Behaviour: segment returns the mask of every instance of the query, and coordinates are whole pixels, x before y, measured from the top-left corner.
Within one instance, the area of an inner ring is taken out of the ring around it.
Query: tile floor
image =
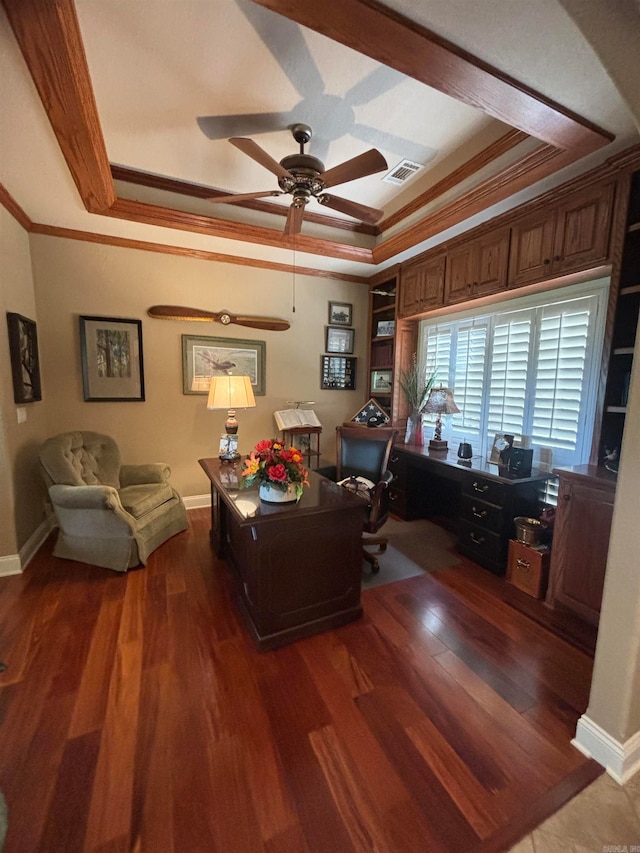
[[[619,785],[605,772],[593,783],[509,851],[509,853],[640,853],[640,772],[623,786]]]

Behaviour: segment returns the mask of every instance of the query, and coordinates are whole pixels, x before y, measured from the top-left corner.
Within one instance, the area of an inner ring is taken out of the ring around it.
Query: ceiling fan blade
[[[325,187],[329,187],[370,175],[388,169],[387,162],[380,152],[375,149],[371,149],[323,173],[319,177],[323,182]]]
[[[216,196],[206,199],[208,201],[212,203],[231,203],[267,197],[274,197],[284,194],[280,191],[272,190],[270,191],[266,191],[254,193],[242,193]]]
[[[289,171],[282,167],[280,163],[273,158],[256,143],[251,139],[239,137],[229,138],[229,142],[274,174],[279,177],[287,177],[293,179],[293,177]]]
[[[305,205],[298,205],[292,204],[290,205],[284,229],[284,235],[293,236],[300,233],[302,226],[304,215]]]
[[[263,113],[224,115],[201,116],[196,119],[201,131],[211,140],[228,138],[245,134],[254,134],[270,132],[286,128],[292,122],[291,113]]]
[[[317,197],[318,201],[324,205],[353,217],[364,222],[374,225],[382,218],[384,211],[379,209],[372,208],[359,203],[344,199],[336,196],[323,193],[322,195]]]
[[[157,305],[149,308],[147,312],[152,318],[175,320],[209,322],[219,322],[225,325],[233,324],[266,330],[279,331],[290,329],[290,323],[284,319],[266,317],[237,315],[225,310],[218,312],[210,312],[198,309],[181,306],[167,305]]]

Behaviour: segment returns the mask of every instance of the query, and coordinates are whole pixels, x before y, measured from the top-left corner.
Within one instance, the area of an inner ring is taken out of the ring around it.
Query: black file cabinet
[[[538,517],[543,496],[542,491],[547,477],[513,480],[500,477],[481,476],[470,470],[463,475],[458,538],[458,547],[462,553],[497,574],[504,575],[507,565],[509,539],[514,538],[515,528],[513,521],[516,516]]]

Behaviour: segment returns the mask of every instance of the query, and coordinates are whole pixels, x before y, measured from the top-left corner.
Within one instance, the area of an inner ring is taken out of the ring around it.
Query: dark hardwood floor
[[[8,667],[0,676],[0,785],[10,809],[5,853],[77,851],[159,853],[347,853],[354,851],[396,853],[505,850],[600,774],[601,768],[569,745],[579,716],[587,706],[592,658],[503,601],[492,575],[464,560],[454,568],[363,591],[364,618],[347,626],[265,654],[255,651],[233,604],[230,570],[211,553],[208,536],[209,510],[190,511],[190,527],[155,552],[146,567],[121,574],[51,557],[51,537],[22,576],[0,579],[0,658]]]

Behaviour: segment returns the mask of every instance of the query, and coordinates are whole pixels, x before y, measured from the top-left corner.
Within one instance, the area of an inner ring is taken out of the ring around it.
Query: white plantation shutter
[[[473,311],[448,316],[445,321],[421,323],[422,363],[439,366],[437,381],[452,388],[461,414],[443,418],[443,436],[451,440],[474,439],[474,452],[485,455],[492,444],[495,433],[523,434],[531,437],[535,463],[538,449],[543,448],[552,451],[552,465],[573,465],[588,461],[595,412],[597,379],[603,339],[608,280],[600,280],[494,305],[494,313],[473,317]]]
[[[485,377],[486,353],[488,338],[488,324],[484,322],[479,325],[462,326],[458,329],[453,378],[451,385],[456,403],[461,412],[452,416],[452,427],[465,433],[465,437],[479,436],[482,428],[483,400]]]
[[[580,421],[591,312],[588,298],[557,307],[551,306],[541,310],[539,341],[531,435],[534,442],[571,451],[576,447]]]
[[[499,318],[495,321],[491,359],[488,420],[487,426],[489,433],[525,434],[525,412],[529,375],[529,361],[533,315],[530,310]]]

